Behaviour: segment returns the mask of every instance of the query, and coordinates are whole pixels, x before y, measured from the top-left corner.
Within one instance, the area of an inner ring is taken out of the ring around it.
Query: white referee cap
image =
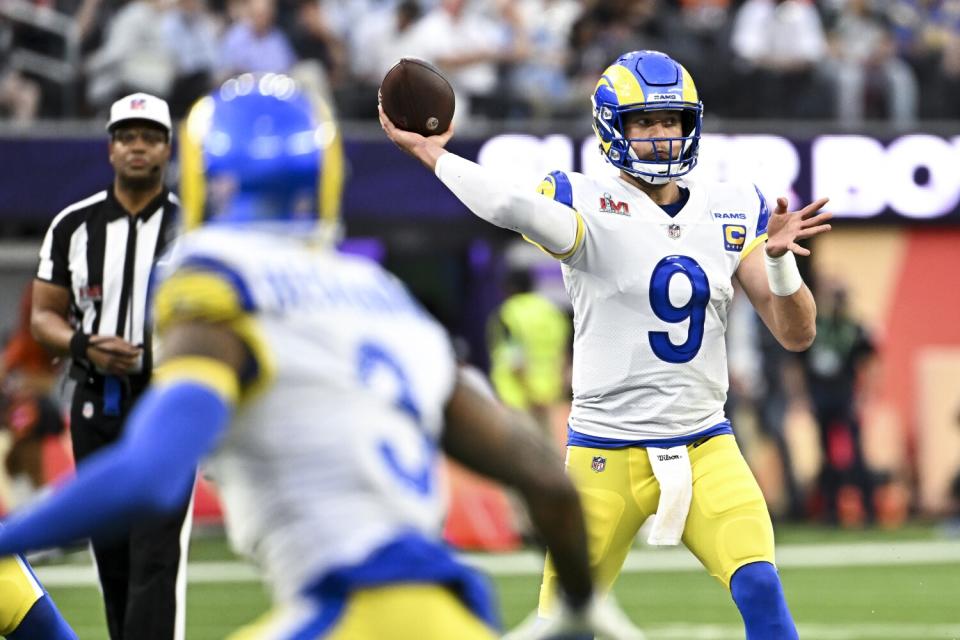
[[[171,117],[167,102],[160,98],[146,93],[134,93],[118,100],[112,104],[110,111],[110,118],[106,127],[108,131],[112,130],[118,123],[129,120],[144,120],[154,122],[164,127],[170,133],[172,129]]]

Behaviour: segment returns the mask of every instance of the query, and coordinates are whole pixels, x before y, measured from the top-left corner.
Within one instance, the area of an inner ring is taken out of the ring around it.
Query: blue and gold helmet
[[[285,228],[308,230],[317,228],[320,221],[335,227],[338,223],[344,168],[341,138],[331,110],[320,98],[302,90],[292,78],[278,74],[244,74],[229,80],[194,105],[183,123],[180,140],[181,198],[185,228],[190,229],[209,222],[239,223],[258,222],[285,223]]]
[[[682,65],[659,51],[643,50],[624,54],[605,70],[592,95],[594,130],[600,141],[601,150],[610,163],[629,174],[651,184],[662,184],[686,174],[692,170],[697,163],[702,119],[702,105],[692,78]],[[629,139],[624,136],[623,116],[632,111],[676,110],[681,113],[682,137]],[[670,151],[666,156],[640,160],[630,144],[637,141],[653,143],[659,141],[668,141]]]

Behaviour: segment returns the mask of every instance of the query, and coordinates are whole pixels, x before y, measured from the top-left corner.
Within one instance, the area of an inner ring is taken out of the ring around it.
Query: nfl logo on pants
[[[598,473],[604,471],[606,463],[606,458],[602,456],[595,456],[592,458],[592,462],[591,466],[593,471]]]

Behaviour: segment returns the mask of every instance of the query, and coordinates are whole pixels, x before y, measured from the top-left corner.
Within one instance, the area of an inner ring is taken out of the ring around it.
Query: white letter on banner
[[[829,197],[828,209],[838,217],[870,217],[883,212],[887,202],[887,166],[884,148],[880,142],[870,137],[855,135],[830,135],[814,138],[811,151],[812,198]]]
[[[910,218],[925,219],[938,217],[954,209],[960,199],[960,176],[955,149],[945,140],[937,136],[916,134],[903,136],[894,141],[887,149],[887,161],[890,168],[887,186],[890,206],[899,213]]]
[[[559,170],[568,171],[572,169],[573,161],[573,144],[569,137],[562,135],[551,135],[541,138],[532,135],[518,134],[503,134],[495,136],[484,143],[479,151],[477,160],[478,164],[487,167],[501,175],[505,181],[534,189],[550,171]]]
[[[698,165],[691,174],[699,179],[723,181],[735,179],[745,179],[753,181],[770,201],[774,201],[776,197],[786,196],[795,204],[797,200],[793,187],[799,173],[800,165],[799,155],[793,143],[784,137],[771,135],[738,135],[704,134],[701,138],[701,144]],[[600,152],[595,137],[584,140],[581,150],[583,172],[588,176],[597,177],[608,175],[615,175],[619,172],[608,163]]]

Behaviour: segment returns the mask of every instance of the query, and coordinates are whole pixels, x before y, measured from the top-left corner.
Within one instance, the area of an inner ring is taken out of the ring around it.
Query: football
[[[398,61],[385,75],[380,86],[380,98],[383,109],[387,116],[398,128],[428,136],[442,134],[447,130],[453,117],[455,108],[455,97],[451,85],[436,67],[421,59],[406,57]]]

